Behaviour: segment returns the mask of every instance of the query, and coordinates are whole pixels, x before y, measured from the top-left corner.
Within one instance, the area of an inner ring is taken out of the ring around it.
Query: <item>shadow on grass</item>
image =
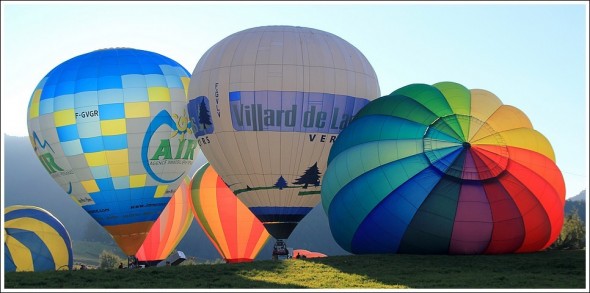
[[[472,289],[493,288],[497,289],[508,288],[517,288],[521,289],[530,288],[538,289],[543,288],[568,288],[574,289],[586,288],[586,250],[574,250],[570,251],[546,251],[531,253],[495,255],[418,255],[400,254],[356,255],[345,257],[330,257],[323,259],[307,259],[303,261],[320,262],[344,273],[351,274],[363,274],[377,282],[389,285],[404,285],[410,288],[459,288]]]
[[[72,288],[100,289],[109,288],[117,289],[164,288],[300,288],[306,287],[288,281],[288,279],[277,278],[285,268],[285,262],[262,261],[251,263],[174,266],[170,267],[150,267],[143,269],[121,269],[70,271],[24,272],[13,272],[5,273],[5,288],[16,289],[39,289]],[[259,274],[271,276],[268,280],[251,279]],[[257,268],[251,271],[251,267]],[[272,282],[275,278],[278,282]]]

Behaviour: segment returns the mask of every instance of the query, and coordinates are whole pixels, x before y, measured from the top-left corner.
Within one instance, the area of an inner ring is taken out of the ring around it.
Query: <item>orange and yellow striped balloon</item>
[[[228,263],[249,262],[254,260],[270,236],[262,224],[230,189],[214,169],[207,163],[193,175],[192,184],[191,201],[194,214],[197,221],[220,254]]]
[[[152,227],[142,245],[135,256],[141,261],[153,261],[166,259],[182,239],[191,225],[194,218],[192,210],[190,206],[191,197],[190,186],[191,182],[189,176],[184,176],[180,185],[157,220]]]

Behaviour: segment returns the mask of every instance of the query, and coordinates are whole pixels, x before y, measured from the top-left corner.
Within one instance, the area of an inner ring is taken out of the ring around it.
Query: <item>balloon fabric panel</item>
[[[525,230],[525,237],[523,242],[516,252],[533,251],[539,250],[549,239],[550,235],[550,228],[547,215],[543,211],[542,207],[538,200],[530,190],[521,182],[511,174],[508,174],[500,179],[500,182],[512,196],[523,218]],[[537,243],[540,241],[544,243],[541,244]]]
[[[471,89],[471,108],[470,115],[480,121],[488,121],[491,115],[495,113],[500,106],[502,106],[502,103],[499,98],[492,93],[488,91],[479,89]],[[473,137],[479,130],[484,124],[478,123],[471,123],[469,131],[468,141],[472,141],[476,140]]]
[[[550,235],[548,240],[543,245],[554,242],[559,235],[563,221],[563,207],[564,203],[557,191],[545,178],[539,175],[544,173],[537,173],[532,169],[527,168],[519,163],[515,162],[507,170],[517,180],[527,188],[527,190],[535,195],[539,205],[537,208],[542,210],[542,213],[548,217],[548,220],[542,222],[543,226],[550,230]]]
[[[29,248],[36,251],[35,257],[27,250],[16,251],[11,253],[17,260],[21,259],[25,260],[17,265],[20,271],[36,271],[55,270],[56,266],[50,251],[46,244],[36,233],[15,229],[7,229],[7,231],[14,240],[18,242],[24,247]]]
[[[204,179],[207,163],[198,170],[193,176],[191,183],[191,205],[195,218],[213,245],[222,256],[226,248],[220,246],[220,244],[215,235],[211,226],[215,224],[216,231],[220,231],[221,227],[218,222],[218,218],[215,214],[217,207],[217,201],[212,200],[212,196],[205,196],[206,193],[212,192],[211,187],[204,184],[199,185],[199,182],[210,182],[214,179],[208,178]],[[209,173],[206,177],[212,177],[214,174]],[[222,237],[226,235],[219,235]]]
[[[216,178],[211,181],[214,192],[223,193],[223,196],[216,197],[217,207],[223,207],[220,212],[220,218],[224,219],[224,221],[220,223],[222,224],[223,237],[220,239],[224,239],[227,244],[225,248],[227,251],[227,256],[234,255],[238,255],[238,248],[237,237],[232,237],[231,233],[236,233],[241,234],[238,221],[237,201],[231,196],[234,196],[229,189],[219,189],[227,186],[225,184],[217,175]]]
[[[222,256],[224,256],[223,252],[228,251],[227,242],[225,238],[225,233],[223,233],[223,227],[218,214],[219,207],[216,195],[216,174],[212,172],[206,172],[208,164],[206,164],[199,169],[194,176],[192,182],[192,199],[195,217],[211,240]]]
[[[390,194],[379,204],[380,208],[376,208],[370,211],[365,221],[362,222],[354,235],[352,242],[352,251],[361,251],[370,246],[374,246],[377,252],[379,247],[385,251],[397,251],[400,243],[410,222],[417,212],[419,207],[424,205],[423,201],[438,181],[440,176],[432,168],[428,168],[413,177]],[[380,234],[373,233],[381,230]],[[417,184],[410,184],[407,182],[414,182]],[[370,235],[376,235],[371,238]]]
[[[185,235],[191,224],[194,218],[192,210],[190,206],[190,177],[184,176],[181,184],[177,189],[165,208],[151,228],[147,236],[142,245],[136,254],[137,259],[141,261],[153,261],[166,259],[173,251]]]
[[[517,250],[524,241],[525,231],[524,223],[520,212],[516,204],[506,189],[495,179],[493,181],[485,182],[484,187],[486,193],[490,204],[494,225],[491,237],[490,242],[485,252],[487,254],[496,254],[509,253]]]
[[[472,138],[471,141],[475,142],[482,138],[494,133],[495,132],[501,132],[520,128],[531,129],[532,125],[530,121],[526,115],[520,110],[512,106],[508,105],[501,105],[496,109],[492,115],[487,118],[487,120],[479,120],[481,121],[485,121],[489,128],[487,128],[490,132],[483,131],[477,132],[484,129],[477,129]]]
[[[432,85],[435,87],[444,95],[451,108],[453,113],[459,117],[464,117],[470,115],[471,103],[471,94],[469,90],[460,84],[448,82],[443,82]],[[460,136],[461,138],[466,139],[468,136],[468,132],[470,129],[470,119],[458,119],[461,131]]]
[[[489,242],[493,226],[491,213],[484,189],[479,182],[466,182],[461,185],[451,240],[449,249],[449,253],[454,254],[481,254],[486,248]]]
[[[457,204],[461,186],[456,180],[450,180],[446,177],[441,177],[431,192],[423,195],[426,198],[416,214],[412,219],[406,233],[404,235],[398,251],[400,253],[417,253],[438,254],[447,252],[450,244],[456,212]]]

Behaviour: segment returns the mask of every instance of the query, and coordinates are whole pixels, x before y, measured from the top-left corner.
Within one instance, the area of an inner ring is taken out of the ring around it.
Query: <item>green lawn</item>
[[[34,288],[39,289],[62,288],[91,288],[95,289],[110,288],[240,288],[347,289],[362,288],[385,289],[392,288],[441,289],[448,288],[483,289],[584,289],[586,285],[586,250],[573,250],[571,251],[550,251],[522,254],[458,256],[446,255],[405,255],[399,254],[336,256],[312,259],[291,259],[279,261],[268,260],[234,264],[203,264],[168,267],[151,267],[143,269],[123,269],[72,271],[31,272],[5,273],[5,288]]]

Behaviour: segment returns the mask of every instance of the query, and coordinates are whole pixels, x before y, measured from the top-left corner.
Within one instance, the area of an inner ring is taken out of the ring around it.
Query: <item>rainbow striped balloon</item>
[[[192,180],[192,205],[194,214],[197,221],[220,254],[228,263],[252,262],[270,237],[269,233],[258,219],[235,195],[209,163],[205,163],[195,174]]]
[[[194,218],[192,210],[190,206],[191,196],[191,185],[189,176],[184,176],[182,182],[150,230],[146,238],[136,254],[137,259],[141,261],[160,261],[166,259],[172,252],[183,238],[190,227]]]
[[[39,207],[24,205],[16,205],[4,208],[4,252],[4,271],[8,272],[62,270],[71,270],[73,266],[73,258],[72,243],[69,235],[63,224],[48,211]]]
[[[491,254],[539,251],[551,245],[558,237],[563,224],[565,197],[565,186],[562,174],[556,164],[553,150],[548,140],[536,130],[523,112],[513,106],[505,105],[491,92],[478,89],[470,90],[459,84],[451,82],[442,82],[433,85],[411,84],[367,104],[336,140],[330,152],[322,190],[322,204],[328,216],[333,237],[342,248],[353,253],[425,253],[448,254]]]

